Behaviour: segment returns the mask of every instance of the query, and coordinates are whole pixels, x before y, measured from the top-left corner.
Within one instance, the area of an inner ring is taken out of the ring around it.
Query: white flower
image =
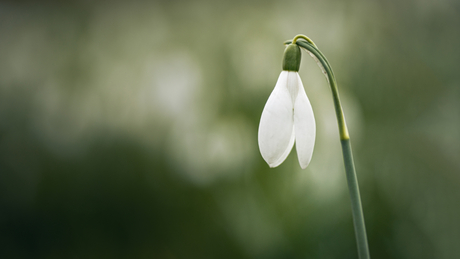
[[[258,137],[259,148],[263,158],[267,162],[270,167],[276,167],[284,161],[290,152],[295,142],[300,165],[302,169],[306,168],[310,162],[312,155],[315,141],[316,131],[314,115],[311,105],[305,91],[298,72],[294,71],[282,71],[274,89],[269,98],[263,110],[259,126]]]

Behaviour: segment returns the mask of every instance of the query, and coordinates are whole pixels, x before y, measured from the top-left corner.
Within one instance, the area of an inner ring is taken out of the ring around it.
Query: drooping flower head
[[[258,137],[259,148],[263,158],[267,162],[270,167],[277,167],[285,160],[292,149],[295,142],[299,162],[302,169],[306,168],[310,162],[312,155],[315,141],[316,129],[314,116],[312,108],[303,86],[302,82],[298,73],[300,65],[301,55],[300,48],[295,44],[290,44],[285,49],[283,61],[283,69],[273,90],[263,110],[259,126]]]

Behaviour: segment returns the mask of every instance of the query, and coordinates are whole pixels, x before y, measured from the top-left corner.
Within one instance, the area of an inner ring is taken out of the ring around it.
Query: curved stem
[[[336,80],[328,61],[324,56],[317,48],[310,44],[304,41],[297,41],[296,44],[305,49],[316,57],[326,72],[327,78],[330,85],[333,96],[333,101],[335,106],[335,110],[338,122],[340,136],[341,140],[349,139],[349,135],[344,116],[339,96]]]
[[[302,47],[315,56],[326,72],[326,75],[331,88],[334,102],[336,115],[337,117],[342,149],[347,180],[351,202],[353,219],[359,257],[361,259],[370,259],[364,219],[359,190],[358,182],[355,169],[349,135],[339,96],[337,85],[332,69],[324,55],[321,53],[311,40],[305,41],[297,41],[298,38],[309,39],[306,37],[301,37],[297,35],[292,42]]]
[[[307,36],[300,34],[299,34],[295,36],[292,41],[292,44],[296,44],[296,41],[300,38],[305,40],[311,44],[315,47],[316,47],[315,43],[309,38]]]

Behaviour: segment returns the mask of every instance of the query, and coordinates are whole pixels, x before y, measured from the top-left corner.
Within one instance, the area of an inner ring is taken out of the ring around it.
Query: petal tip
[[[306,169],[308,167],[309,163],[304,165],[302,164],[300,164],[301,169]]]
[[[274,168],[278,166],[274,165],[271,165],[269,164],[270,169],[271,168]]]

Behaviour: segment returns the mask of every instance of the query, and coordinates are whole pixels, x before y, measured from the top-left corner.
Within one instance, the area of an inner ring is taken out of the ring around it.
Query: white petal
[[[289,71],[287,71],[287,88],[291,96],[292,102],[294,104],[297,97],[299,89],[299,79],[300,79],[297,72]]]
[[[302,169],[306,168],[310,162],[312,155],[314,147],[316,133],[316,129],[314,116],[312,108],[304,89],[303,85],[299,76],[297,74],[298,80],[299,90],[294,106],[294,126],[296,134],[296,148],[300,165]]]
[[[267,102],[262,113],[258,135],[259,148],[263,158],[268,163],[270,167],[275,167],[281,164],[286,158],[290,152],[293,146],[295,137],[294,133],[293,104],[290,93],[287,87],[288,81],[288,71],[282,71],[274,89]]]

